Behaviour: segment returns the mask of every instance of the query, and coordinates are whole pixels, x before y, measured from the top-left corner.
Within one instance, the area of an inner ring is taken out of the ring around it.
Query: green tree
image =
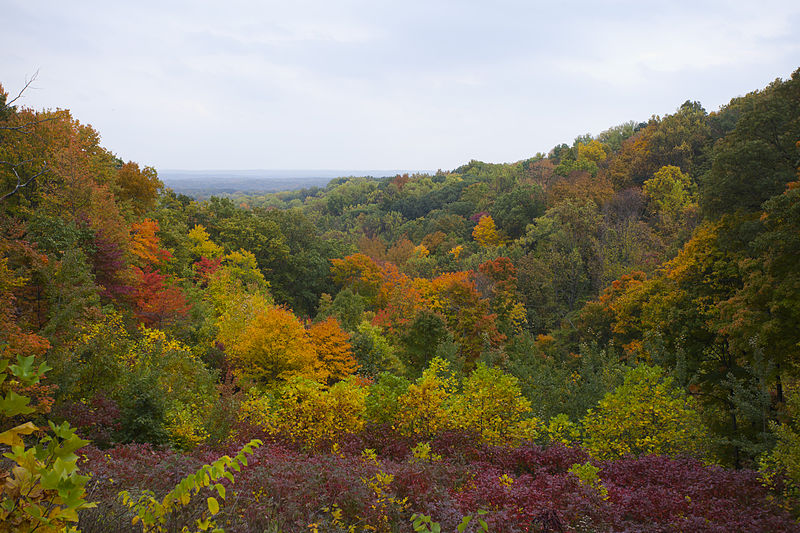
[[[763,90],[749,94],[737,104],[741,115],[733,131],[714,146],[713,163],[709,172],[703,177],[702,184],[701,206],[707,215],[716,217],[739,210],[750,212],[757,211],[765,200],[782,192],[787,183],[795,180],[800,155],[796,143],[800,136],[800,68],[786,81],[777,80]]]
[[[764,479],[768,485],[782,488],[788,505],[792,506],[795,514],[800,513],[800,392],[795,389],[787,394],[786,410],[783,423],[771,422],[771,429],[777,438],[776,446],[761,458],[760,465]],[[783,480],[779,476],[784,476]]]
[[[659,210],[674,216],[678,214],[690,200],[690,192],[691,181],[688,175],[684,174],[679,167],[673,166],[664,166],[657,171],[652,177],[644,182],[643,187],[644,193],[658,206]]]
[[[539,185],[517,185],[511,190],[498,196],[490,210],[491,215],[500,230],[511,238],[516,238],[523,234],[527,225],[544,213],[545,209],[544,193]]]

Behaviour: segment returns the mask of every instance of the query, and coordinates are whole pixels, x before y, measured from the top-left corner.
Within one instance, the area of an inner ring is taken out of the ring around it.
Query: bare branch
[[[24,188],[35,182],[35,180],[50,171],[48,170],[46,161],[43,163],[43,167],[40,171],[24,180],[21,177],[18,172],[18,167],[33,161],[34,160],[28,160],[15,164],[5,161],[0,161],[0,164],[4,164],[9,166],[17,180],[16,186],[9,192],[1,196],[0,197],[0,203],[17,193]]]
[[[5,107],[10,107],[19,99],[23,96],[23,94],[31,85],[37,78],[39,73],[38,68],[37,70],[30,79],[26,81],[25,85],[23,87],[19,92],[16,97],[9,101],[5,103]]]
[[[30,133],[30,128],[38,124],[58,119],[64,112],[59,110],[55,115],[47,118],[33,120],[23,124],[14,126],[4,125],[0,125],[0,131],[16,131],[24,133]],[[14,103],[21,98],[26,91],[31,87],[33,83],[38,77],[39,72],[38,69],[29,80],[28,79],[22,88],[12,100],[6,102],[0,106],[0,110],[4,109],[11,109]]]

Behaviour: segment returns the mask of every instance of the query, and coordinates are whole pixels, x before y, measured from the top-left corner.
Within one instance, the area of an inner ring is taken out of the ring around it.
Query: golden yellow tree
[[[223,248],[212,241],[204,226],[198,224],[187,233],[192,246],[192,253],[197,256],[212,259],[222,256],[224,252]]]
[[[489,214],[481,217],[474,229],[472,235],[476,242],[483,247],[490,247],[502,244],[502,239],[497,229],[493,219]]]
[[[287,436],[309,448],[322,444],[329,446],[339,440],[344,434],[360,432],[365,422],[365,401],[369,390],[354,377],[339,382],[328,388],[317,382],[294,376],[283,386],[270,395],[254,395],[243,403],[241,414],[243,418],[273,434]]]
[[[262,385],[284,380],[296,375],[316,380],[325,380],[329,376],[321,367],[314,344],[304,327],[291,311],[278,307],[269,307],[257,310],[241,329],[226,327],[226,317],[222,318],[220,326],[220,340],[225,344],[226,352],[230,355],[233,365],[240,376]]]
[[[380,266],[369,257],[364,254],[356,253],[341,259],[332,259],[331,275],[334,281],[362,296],[372,303],[376,298],[382,279]]]

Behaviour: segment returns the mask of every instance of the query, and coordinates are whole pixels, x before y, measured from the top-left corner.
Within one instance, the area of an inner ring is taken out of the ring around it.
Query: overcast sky
[[[102,135],[103,145],[123,159],[166,169],[451,169],[472,159],[498,163],[521,160],[585,133],[595,134],[628,120],[644,121],[652,115],[671,113],[687,99],[698,100],[710,111],[777,78],[787,78],[800,64],[800,2],[794,0],[724,1],[449,1],[195,1],[73,1],[1,0],[4,25],[0,35],[0,83],[13,94],[38,70],[38,78],[21,103],[31,108],[69,108],[80,122],[92,124]]]

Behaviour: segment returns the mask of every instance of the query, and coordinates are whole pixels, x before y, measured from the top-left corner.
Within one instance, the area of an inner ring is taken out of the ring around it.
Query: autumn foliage
[[[798,531],[800,280],[798,275],[800,71],[711,112],[689,100],[673,113],[625,123],[511,164],[470,161],[453,170],[380,178],[336,178],[325,187],[281,192],[190,196],[164,188],[154,168],[122,160],[100,145],[100,134],[62,110],[38,112],[21,106],[0,89],[0,445],[7,464],[0,472],[0,524],[33,530],[125,531],[140,524],[162,530],[297,531],[402,531],[429,526],[433,530],[493,531]],[[264,440],[250,460],[235,450],[255,438]]]

